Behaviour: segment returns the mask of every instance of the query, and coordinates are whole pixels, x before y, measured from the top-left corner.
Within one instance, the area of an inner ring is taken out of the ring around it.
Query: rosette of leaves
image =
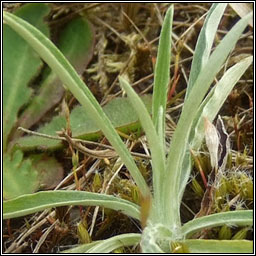
[[[22,20],[8,13],[4,13],[4,19],[14,30],[28,41],[36,39],[30,44],[59,76],[82,105],[86,106],[91,117],[95,120],[126,166],[140,191],[142,199],[140,206],[123,199],[109,195],[79,191],[52,191],[42,192],[17,198],[4,203],[4,218],[9,218],[21,216],[55,206],[66,205],[97,205],[120,211],[127,215],[140,220],[143,228],[142,234],[126,234],[118,235],[102,241],[96,241],[65,252],[93,253],[110,252],[120,247],[140,244],[143,253],[237,253],[251,253],[254,247],[251,240],[219,240],[191,239],[196,232],[206,229],[226,225],[251,226],[253,222],[253,214],[251,210],[238,210],[218,213],[196,218],[185,223],[181,223],[180,208],[183,194],[191,172],[192,163],[189,150],[199,150],[204,137],[203,124],[204,118],[213,121],[233,87],[252,62],[252,56],[247,57],[225,71],[221,79],[209,90],[215,77],[220,71],[225,61],[243,32],[252,16],[252,14],[247,15],[234,25],[211,54],[211,50],[219,23],[226,7],[224,3],[212,4],[199,37],[193,59],[187,91],[181,114],[175,130],[167,156],[165,146],[165,121],[167,94],[170,71],[172,21],[173,15],[173,4],[167,11],[161,32],[157,59],[155,70],[152,107],[152,119],[141,99],[123,77],[119,77],[120,84],[127,94],[130,102],[138,116],[146,135],[152,158],[152,171],[153,189],[152,193],[131,155],[110,121],[88,88],[83,82],[69,63],[53,44],[39,31]]]

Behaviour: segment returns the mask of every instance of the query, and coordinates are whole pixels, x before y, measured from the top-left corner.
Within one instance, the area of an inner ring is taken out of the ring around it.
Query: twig
[[[49,135],[33,131],[26,129],[22,127],[18,127],[18,130],[22,131],[28,134],[37,136],[46,138],[50,139],[59,140],[64,140],[66,139],[62,137]]]
[[[64,130],[58,133],[59,136],[54,136],[36,132],[20,127],[17,129],[27,133],[28,134],[46,138],[51,139],[66,141],[72,146],[82,153],[89,156],[97,158],[103,158],[101,159],[108,158],[113,158],[118,156],[119,155],[115,152],[113,147],[106,145],[94,142],[83,140],[71,138]],[[88,148],[81,144],[91,144],[107,148],[109,148],[105,150],[93,150]],[[150,159],[151,157],[144,154],[133,152],[131,152],[132,155],[136,157]]]

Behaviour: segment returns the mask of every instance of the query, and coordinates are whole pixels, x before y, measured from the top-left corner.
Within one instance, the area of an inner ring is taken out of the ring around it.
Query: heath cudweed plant
[[[132,156],[111,123],[90,91],[70,64],[50,40],[35,28],[23,20],[7,12],[3,13],[4,22],[19,34],[40,56],[59,77],[81,104],[87,108],[89,113],[112,145],[131,174],[140,191],[141,197],[141,206],[111,195],[78,191],[49,191],[26,195],[4,202],[3,209],[5,219],[13,218],[56,206],[71,205],[94,205],[119,210],[131,217],[142,221],[143,230],[142,234],[123,234],[101,241],[95,241],[65,252],[84,252],[89,253],[110,252],[122,246],[127,246],[140,243],[141,249],[143,253],[194,252],[232,252],[252,252],[252,242],[245,240],[202,240],[190,239],[194,233],[206,228],[226,225],[247,226],[252,225],[252,211],[247,210],[223,212],[197,218],[182,225],[180,217],[180,207],[183,193],[191,172],[191,161],[190,150],[198,151],[204,137],[204,118],[212,122],[225,100],[236,83],[252,62],[252,57],[245,58],[227,70],[217,84],[208,92],[211,85],[245,28],[252,14],[247,15],[234,25],[211,54],[211,50],[218,25],[226,7],[225,3],[212,4],[198,39],[191,68],[189,81],[182,111],[166,157],[165,132],[165,119],[168,85],[170,77],[171,42],[173,13],[174,9],[173,4],[168,10],[165,17],[161,33],[155,70],[152,112],[152,119],[144,104],[124,77],[119,77],[120,85],[126,93],[132,105],[138,116],[146,135],[152,158],[153,188],[152,193],[135,163]],[[220,234],[221,239],[231,236]],[[215,157],[214,162],[214,168],[218,168]]]

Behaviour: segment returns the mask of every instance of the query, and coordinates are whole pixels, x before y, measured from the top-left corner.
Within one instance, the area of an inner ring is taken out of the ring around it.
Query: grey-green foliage
[[[200,73],[208,61],[216,33],[219,24],[227,4],[222,4],[214,3],[210,9],[204,23],[204,25],[197,40],[195,51],[192,62],[190,73],[188,86],[186,92],[186,98],[188,97],[190,92],[192,89],[194,84]]]
[[[185,240],[186,232],[195,230],[195,222],[188,222],[183,229],[180,217],[180,209],[181,199],[191,168],[188,156],[189,147],[193,141],[195,136],[190,136],[192,129],[205,113],[202,108],[203,100],[214,79],[232,50],[247,24],[250,14],[239,21],[229,32],[218,45],[213,53],[209,57],[209,49],[205,47],[205,57],[200,66],[200,72],[194,78],[189,93],[186,98],[178,124],[172,139],[168,156],[165,160],[163,140],[164,127],[158,124],[163,123],[165,112],[164,97],[158,98],[160,102],[153,101],[153,110],[154,104],[158,105],[156,115],[160,115],[153,123],[140,98],[136,94],[125,79],[120,78],[120,83],[126,92],[132,105],[137,113],[145,131],[152,155],[153,179],[153,201],[146,227],[143,231],[141,239],[142,252],[171,252],[170,244],[174,241],[187,244],[189,252],[200,252],[197,241]],[[129,170],[142,193],[144,199],[150,198],[149,190],[143,178],[140,174],[130,154],[108,120],[96,100],[65,59],[55,47],[39,32],[21,20],[4,12],[4,18],[6,22],[32,45],[32,46],[49,65],[61,78],[77,99],[89,109],[90,114],[114,147]],[[220,17],[225,8],[225,4],[216,4],[211,8],[206,24],[207,28],[201,31],[209,36],[200,42],[211,45],[213,39],[208,30],[211,26],[211,15]],[[251,223],[251,211],[245,211],[234,216],[232,212],[225,213],[232,223],[241,222],[246,224]],[[208,252],[214,251],[212,246],[218,244],[218,251],[228,252],[233,250],[228,250],[226,241],[199,241],[204,252],[204,243]],[[222,214],[217,214],[209,219],[198,218],[196,225],[202,229],[208,226],[218,226]],[[239,242],[235,244],[240,252],[246,252],[251,249],[252,242],[248,241]],[[164,24],[170,25],[172,20],[173,6],[167,12],[167,17]],[[12,213],[15,208],[15,200],[8,202],[9,209],[5,212],[5,216]],[[162,91],[167,93],[166,84],[157,83],[156,91]],[[244,72],[253,59],[249,58],[241,64]],[[129,208],[135,216],[137,209],[131,210],[129,202],[122,204],[123,209]],[[159,40],[166,43],[160,45],[165,49],[169,49],[168,40]],[[77,194],[73,191],[68,200],[75,200]],[[142,204],[140,211],[144,214],[146,209]],[[100,243],[89,249],[94,252]],[[169,71],[164,71],[165,80],[169,75]],[[216,31],[217,25],[214,18],[213,26]],[[171,38],[167,32],[160,35]],[[107,240],[101,243],[107,248]],[[227,95],[224,95],[220,102],[224,101]],[[49,195],[48,208],[50,204],[50,192]],[[161,62],[162,54],[157,61]],[[198,51],[203,50],[199,46]],[[96,194],[91,196],[97,198]],[[84,195],[86,201],[86,191]],[[186,169],[183,168],[186,163]]]
[[[109,195],[102,194],[89,192],[79,191],[64,191],[60,190],[58,191],[42,191],[34,194],[26,195],[21,196],[16,198],[11,201],[6,201],[4,204],[5,206],[3,211],[4,219],[22,216],[28,214],[32,213],[48,208],[66,205],[97,205],[101,206],[108,207],[115,210],[120,210],[125,213],[125,214],[134,218],[139,219],[139,206],[126,200]]]

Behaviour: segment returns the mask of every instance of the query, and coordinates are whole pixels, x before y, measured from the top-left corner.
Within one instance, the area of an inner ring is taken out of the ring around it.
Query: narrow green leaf
[[[74,69],[59,50],[54,45],[51,41],[35,28],[23,20],[9,13],[5,12],[3,14],[4,21],[10,26],[31,45],[34,49],[47,63],[59,77],[81,104],[87,108],[92,119],[94,119],[117,152],[124,163],[130,172],[139,188],[143,196],[147,197],[150,193],[149,189],[144,179],[127,148],[117,133],[110,121],[104,113],[101,107],[87,86],[83,82]]]
[[[90,249],[94,247],[96,245],[102,242],[100,241],[102,240],[97,240],[99,241],[94,241],[90,243],[84,244],[79,245],[73,248],[62,251],[60,252],[63,253],[75,254],[81,253],[85,253]]]
[[[19,36],[5,24],[3,26],[3,79],[3,151],[6,151],[7,145],[7,140],[11,130],[17,119],[17,115],[20,108],[22,106],[27,102],[31,95],[31,90],[27,87],[28,83],[38,72],[42,64],[42,62],[39,57],[34,52],[32,48]],[[43,17],[47,15],[49,11],[48,6],[42,3],[38,3],[34,4],[27,4],[16,11],[16,14],[29,22],[48,35],[49,33],[47,26],[43,21]]]
[[[182,163],[188,148],[188,139],[190,131],[200,105],[211,84],[231,50],[233,49],[239,37],[247,25],[248,20],[252,15],[251,13],[237,23],[224,38],[210,57],[209,60],[198,77],[189,96],[185,101],[181,115],[171,142],[169,154],[167,160],[167,167],[168,174],[165,180],[165,197],[167,209],[171,209],[169,216],[170,225],[180,222],[179,209],[179,201],[180,181],[183,176]]]
[[[204,132],[203,117],[207,117],[209,121],[213,121],[222,106],[233,88],[237,82],[252,62],[252,57],[248,57],[238,63],[227,70],[221,79],[209,93],[201,104],[199,108],[196,116],[194,119],[189,137],[189,142],[190,148],[197,151],[200,147],[204,136]],[[191,170],[191,159],[190,152],[188,149],[184,158],[182,166],[183,175],[181,176],[180,183],[180,188],[179,195],[180,201],[182,198],[184,189],[185,189]]]
[[[188,86],[186,92],[186,98],[188,97],[191,90],[195,82],[203,68],[206,65],[209,58],[212,47],[218,26],[220,22],[222,16],[227,5],[226,3],[214,3],[210,9],[205,21],[198,38],[192,63],[190,73]]]
[[[131,233],[129,234],[124,234],[116,236],[113,237],[102,241],[99,243],[98,243],[93,247],[89,249],[86,253],[109,253],[118,248],[125,246],[130,246],[135,245],[139,243],[141,238],[141,234]]]
[[[241,226],[249,226],[253,224],[253,211],[251,210],[238,210],[236,211],[222,212],[194,219],[190,221],[183,225],[182,230],[181,230],[183,235],[187,238],[191,237],[194,233],[203,229],[213,227],[220,226],[226,224],[226,225]]]
[[[130,246],[135,245],[140,242],[141,234],[131,233],[127,234],[124,234],[115,236],[111,238],[105,240],[93,241],[92,243],[86,244],[81,245],[75,248],[70,249],[60,252],[63,253],[109,253],[116,249],[117,249],[124,246]]]
[[[184,155],[182,165],[182,170],[183,174],[184,175],[180,176],[179,196],[179,202],[181,202],[183,195],[185,189],[189,179],[191,173],[192,163],[191,153],[189,149],[186,149],[186,151]]]
[[[194,123],[196,123],[195,128],[192,128],[190,136],[191,146],[192,149],[198,150],[202,142],[204,134],[203,127],[203,117],[207,117],[211,123],[214,119],[230,93],[238,81],[244,73],[252,63],[253,59],[252,56],[244,59],[227,70],[223,76],[208,95],[202,103],[199,109],[196,117]]]
[[[17,198],[3,202],[3,218],[5,219],[18,217],[23,216],[37,212],[49,208],[61,206],[72,205],[99,206],[100,206],[123,212],[123,213],[136,219],[140,219],[140,208],[135,204],[125,200],[109,195],[88,192],[80,191],[43,191],[28,195],[21,196]]]
[[[141,100],[137,94],[130,85],[123,77],[119,77],[119,81],[121,86],[127,94],[130,102],[138,116],[141,124],[146,134],[147,139],[151,153],[152,159],[153,177],[154,197],[156,205],[155,206],[157,212],[161,210],[161,206],[160,205],[162,201],[161,198],[165,195],[161,195],[162,180],[165,174],[165,155],[163,145],[159,139],[154,126],[151,118],[144,104]],[[157,219],[161,218],[159,214],[157,214]],[[162,212],[161,216],[165,215]]]
[[[155,128],[159,127],[162,132],[161,135],[157,129],[158,136],[163,140],[165,134],[165,117],[167,97],[168,87],[169,82],[170,78],[170,72],[171,50],[171,35],[172,31],[173,9],[173,4],[167,11],[165,17],[162,28],[160,36],[158,51],[156,65],[154,73],[154,83],[153,94],[152,113],[152,117]],[[163,110],[161,113],[162,116],[159,120],[160,106]],[[161,124],[157,124],[160,119],[162,122]]]
[[[238,254],[245,253],[253,253],[253,241],[243,240],[215,240],[191,239],[192,240],[188,239],[189,240],[184,240],[184,244],[188,246],[190,253],[218,253],[222,254],[227,253],[234,253]]]

